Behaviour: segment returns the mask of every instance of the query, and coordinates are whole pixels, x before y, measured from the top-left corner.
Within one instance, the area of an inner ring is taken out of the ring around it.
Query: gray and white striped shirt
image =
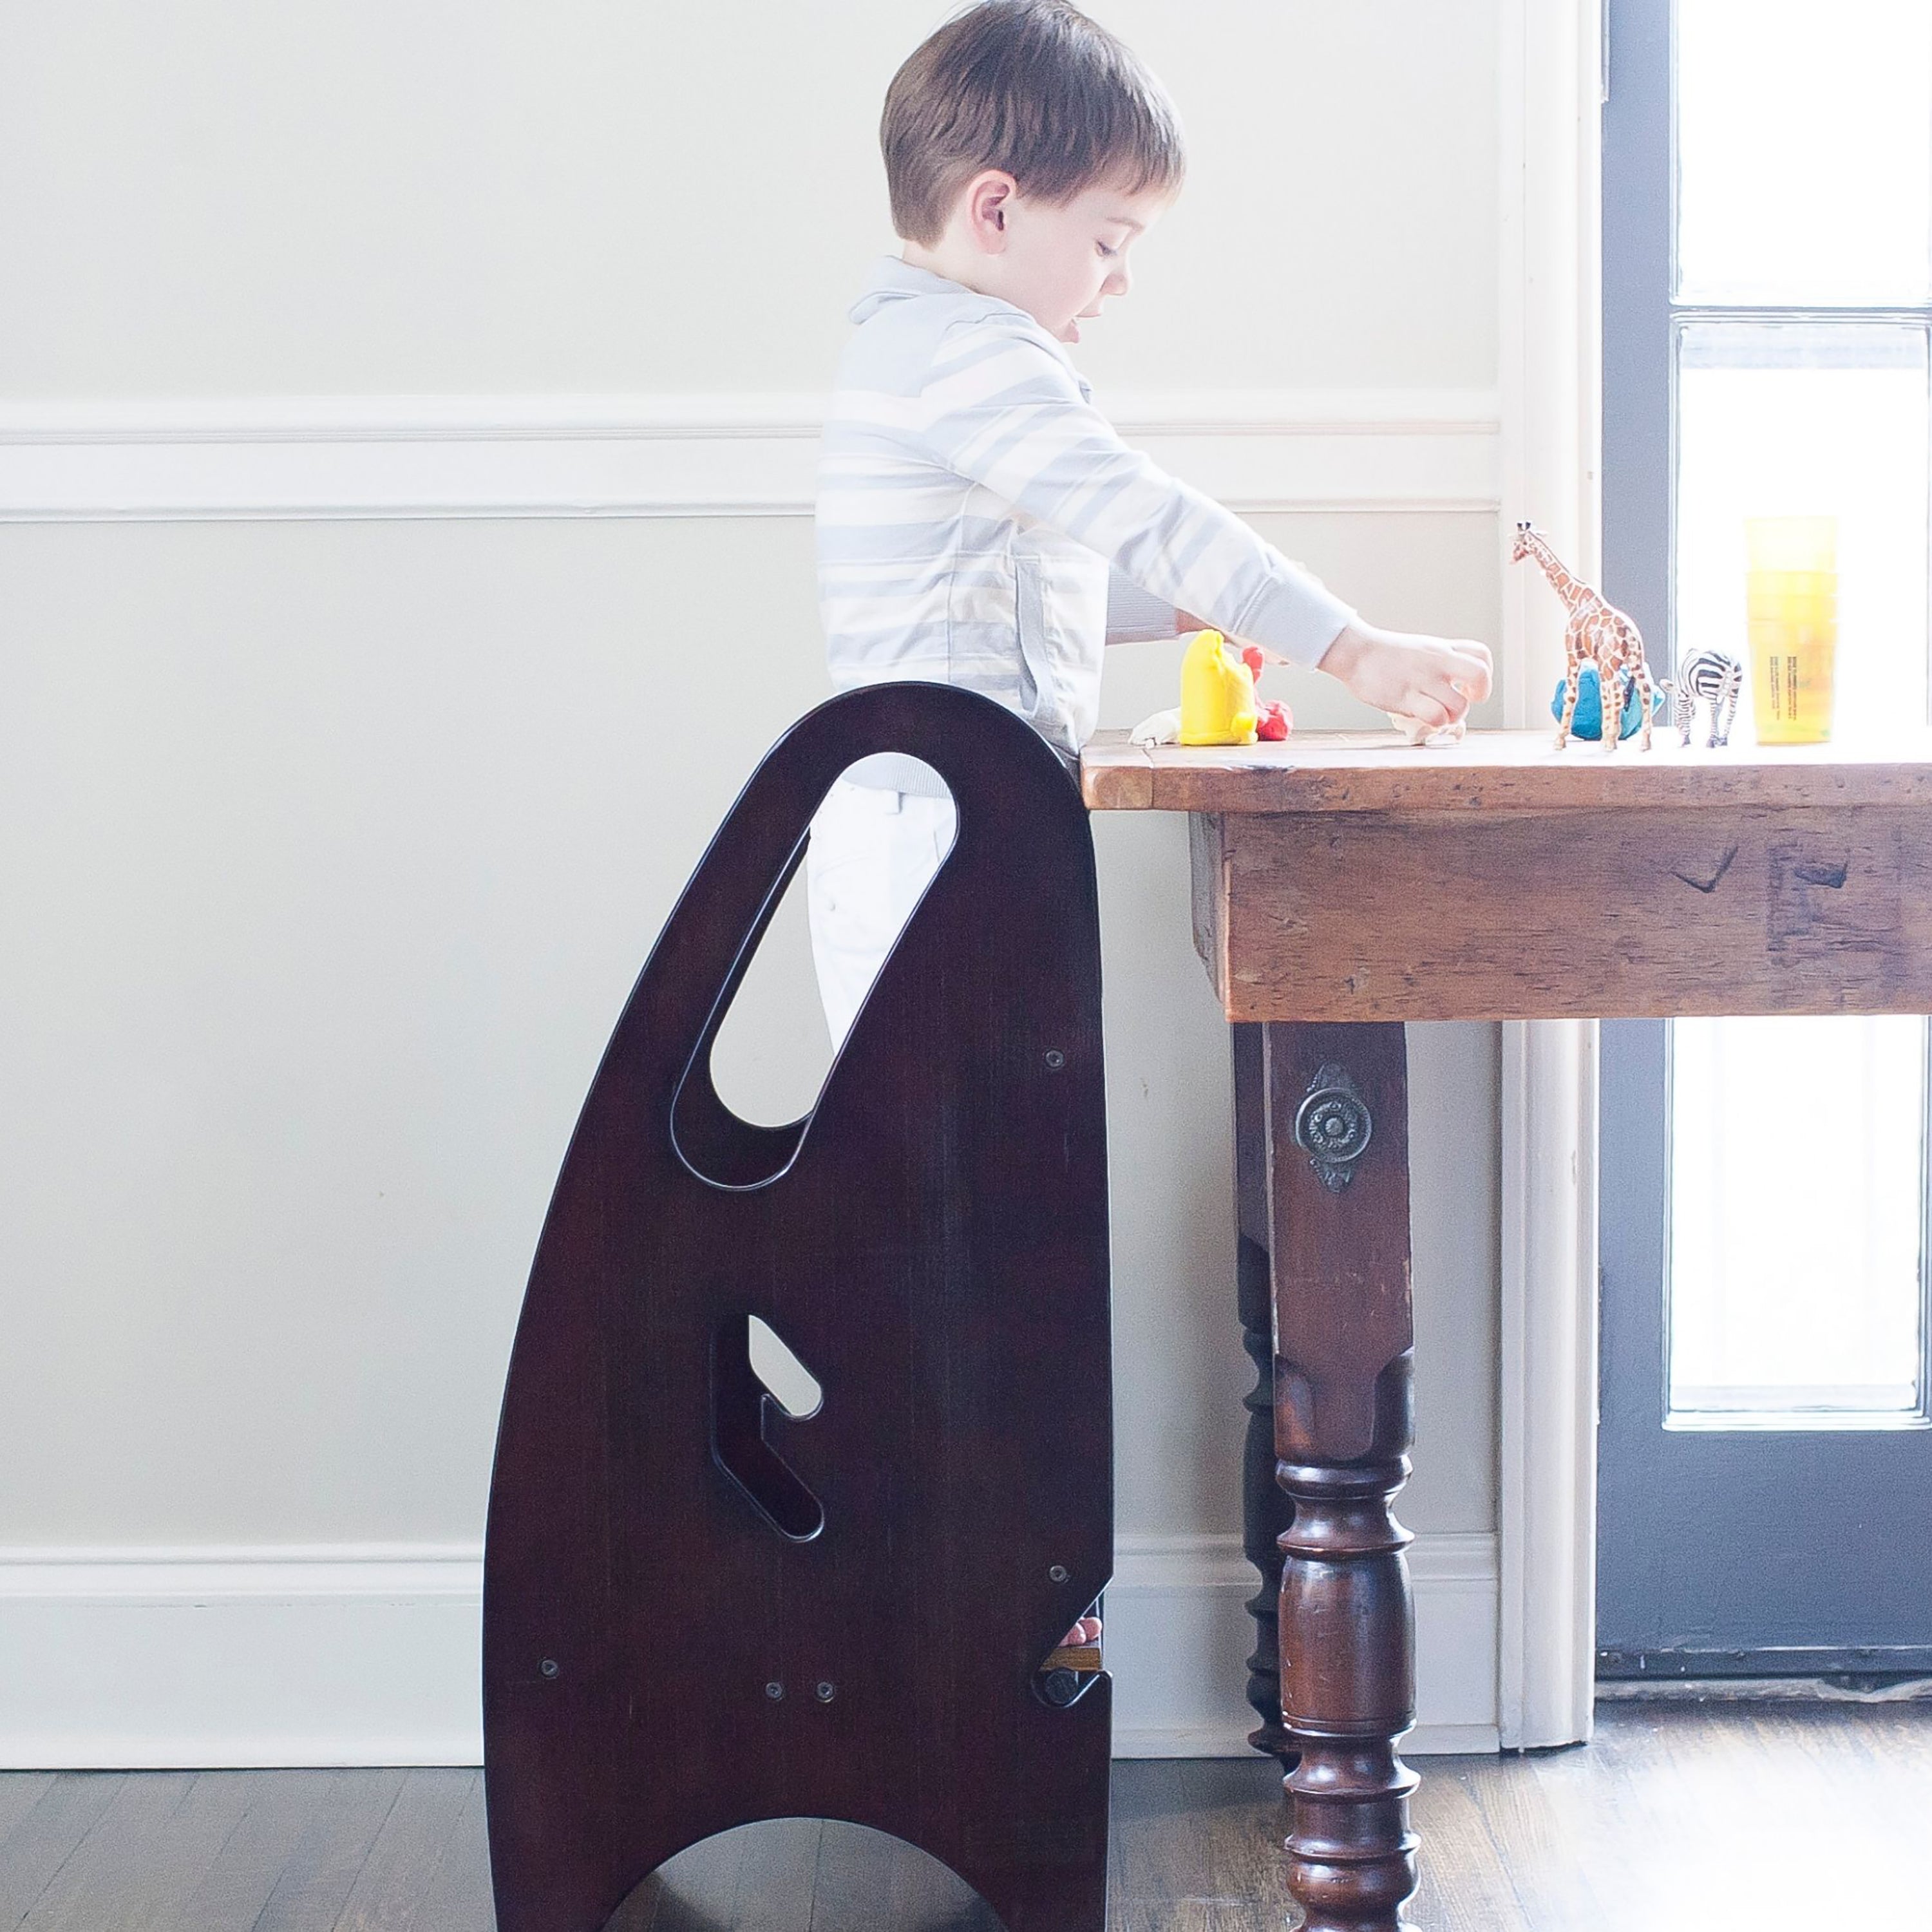
[[[1122,442],[1060,344],[1026,311],[891,256],[880,260],[850,317],[858,326],[841,360],[818,470],[817,544],[820,607],[835,686],[924,678],[980,690],[1026,717],[1070,761],[1096,727],[1104,644],[1174,634],[1177,608],[1311,666],[1355,613],[1234,515]],[[848,775],[863,783],[927,794],[941,789],[916,761],[889,755],[866,760]]]

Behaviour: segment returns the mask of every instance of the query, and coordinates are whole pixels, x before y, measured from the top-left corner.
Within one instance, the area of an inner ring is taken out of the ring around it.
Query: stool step
[[[1058,1647],[1048,1654],[1040,1667],[1042,1672],[1058,1669],[1065,1669],[1085,1672],[1096,1672],[1102,1668],[1102,1649],[1099,1645]]]

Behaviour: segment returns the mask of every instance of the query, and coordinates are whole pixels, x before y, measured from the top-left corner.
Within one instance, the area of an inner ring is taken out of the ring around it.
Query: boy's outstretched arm
[[[941,346],[936,374],[922,397],[922,440],[945,466],[1103,556],[1118,572],[1177,610],[1199,613],[1211,626],[1280,652],[1291,662],[1330,672],[1363,700],[1439,726],[1459,718],[1490,689],[1488,653],[1482,645],[1384,630],[1364,622],[1352,609],[1230,512],[1125,444],[1104,416],[1089,403],[1059,350],[1017,320],[1011,326],[964,324]]]

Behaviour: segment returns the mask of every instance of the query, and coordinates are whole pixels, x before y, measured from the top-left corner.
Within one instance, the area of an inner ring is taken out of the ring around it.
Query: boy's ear
[[[1018,185],[1015,178],[1001,170],[986,170],[975,176],[968,184],[962,198],[966,228],[976,246],[988,254],[1004,252],[1006,240],[1006,216]]]

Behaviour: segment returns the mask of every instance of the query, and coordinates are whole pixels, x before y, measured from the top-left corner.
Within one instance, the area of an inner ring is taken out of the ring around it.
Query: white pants
[[[813,820],[806,862],[809,918],[815,971],[834,1052],[840,1047],[876,975],[909,916],[952,844],[957,815],[952,800],[856,785],[841,779],[836,782]]]

